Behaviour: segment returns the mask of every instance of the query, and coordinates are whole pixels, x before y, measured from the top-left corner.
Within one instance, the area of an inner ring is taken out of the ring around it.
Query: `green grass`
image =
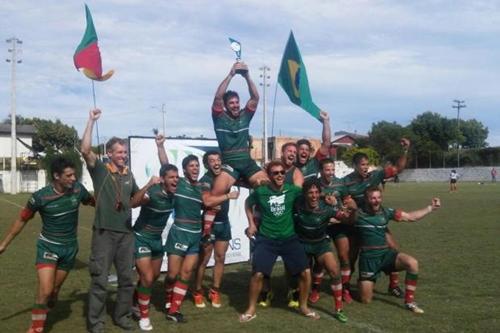
[[[328,314],[332,306],[328,283],[324,281],[322,297],[315,308],[322,316],[321,320],[313,322],[287,309],[285,301],[286,283],[281,265],[276,266],[272,281],[276,296],[272,308],[258,310],[258,318],[247,324],[238,323],[237,314],[245,309],[249,276],[249,264],[228,265],[223,287],[223,307],[219,309],[208,308],[200,310],[194,307],[189,296],[183,306],[183,312],[190,323],[177,326],[165,320],[161,312],[163,292],[159,281],[155,286],[151,316],[155,331],[186,332],[254,332],[258,331],[297,332],[308,330],[316,332],[339,330],[348,332],[500,332],[500,289],[495,282],[500,273],[500,185],[468,183],[459,183],[459,192],[450,194],[445,183],[435,184],[388,184],[385,194],[386,206],[410,210],[426,206],[434,195],[442,198],[442,208],[416,224],[392,223],[391,230],[400,244],[401,251],[411,254],[419,260],[420,270],[416,299],[426,312],[419,317],[403,309],[402,301],[386,295],[387,277],[381,278],[376,287],[377,292],[373,304],[365,305],[356,302],[344,308],[349,318],[348,324],[340,324]],[[34,264],[36,238],[40,229],[40,219],[36,216],[0,258],[0,332],[21,332],[27,329],[36,286],[36,278]],[[81,212],[79,233],[80,245],[77,267],[72,271],[61,292],[60,301],[48,317],[47,332],[85,332],[85,311],[89,277],[87,269],[93,209],[83,208]],[[2,238],[20,209],[15,204],[23,206],[29,195],[0,195],[0,234]],[[107,332],[120,332],[107,316]],[[108,310],[112,308],[114,289],[110,287],[110,298]]]

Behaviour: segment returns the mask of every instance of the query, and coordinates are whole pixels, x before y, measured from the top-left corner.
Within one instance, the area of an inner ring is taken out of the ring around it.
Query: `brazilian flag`
[[[278,82],[289,97],[291,102],[299,106],[307,112],[319,120],[320,120],[320,109],[313,103],[310,91],[305,66],[303,62],[298,48],[294,38],[293,32],[291,32],[284,52],[278,77]]]

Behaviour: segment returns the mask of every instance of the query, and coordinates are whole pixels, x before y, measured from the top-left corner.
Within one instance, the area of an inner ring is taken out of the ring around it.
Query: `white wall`
[[[6,157],[11,158],[11,136],[0,135],[0,157]],[[30,154],[30,150],[18,141],[17,142],[17,157],[26,157]],[[27,144],[31,146],[32,144],[32,136],[27,136],[19,135],[17,136]]]
[[[40,189],[46,185],[46,174],[45,170],[24,170],[20,171],[17,171],[17,186],[18,192],[25,192],[32,193]],[[0,171],[0,193],[10,193],[11,189],[11,170],[5,171]]]

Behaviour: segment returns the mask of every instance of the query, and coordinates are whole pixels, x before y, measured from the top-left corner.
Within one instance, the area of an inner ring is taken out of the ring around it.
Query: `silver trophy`
[[[229,38],[231,49],[235,52],[236,58],[236,62],[239,63],[241,62],[241,43],[233,38]],[[241,63],[241,67],[237,68],[235,72],[240,75],[244,75],[248,72],[248,68],[245,64]]]

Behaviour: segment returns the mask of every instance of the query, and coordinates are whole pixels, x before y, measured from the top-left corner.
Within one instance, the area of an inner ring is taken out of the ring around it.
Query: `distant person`
[[[454,192],[457,191],[457,183],[459,176],[455,169],[451,170],[449,178],[450,180],[450,192]]]
[[[0,255],[4,252],[10,243],[23,229],[28,221],[33,218],[36,212],[40,214],[42,221],[42,228],[36,243],[37,252],[35,261],[36,265],[38,281],[37,293],[32,311],[32,323],[27,333],[43,333],[48,311],[54,307],[60,288],[74,266],[78,249],[77,232],[79,204],[94,205],[94,199],[88,192],[83,185],[76,181],[75,168],[73,162],[58,156],[52,163],[50,169],[51,176],[53,180],[51,184],[32,194],[26,205],[21,211],[17,220],[13,223],[4,239],[0,244]]]
[[[492,182],[496,182],[497,170],[493,167],[491,170],[491,180]]]

